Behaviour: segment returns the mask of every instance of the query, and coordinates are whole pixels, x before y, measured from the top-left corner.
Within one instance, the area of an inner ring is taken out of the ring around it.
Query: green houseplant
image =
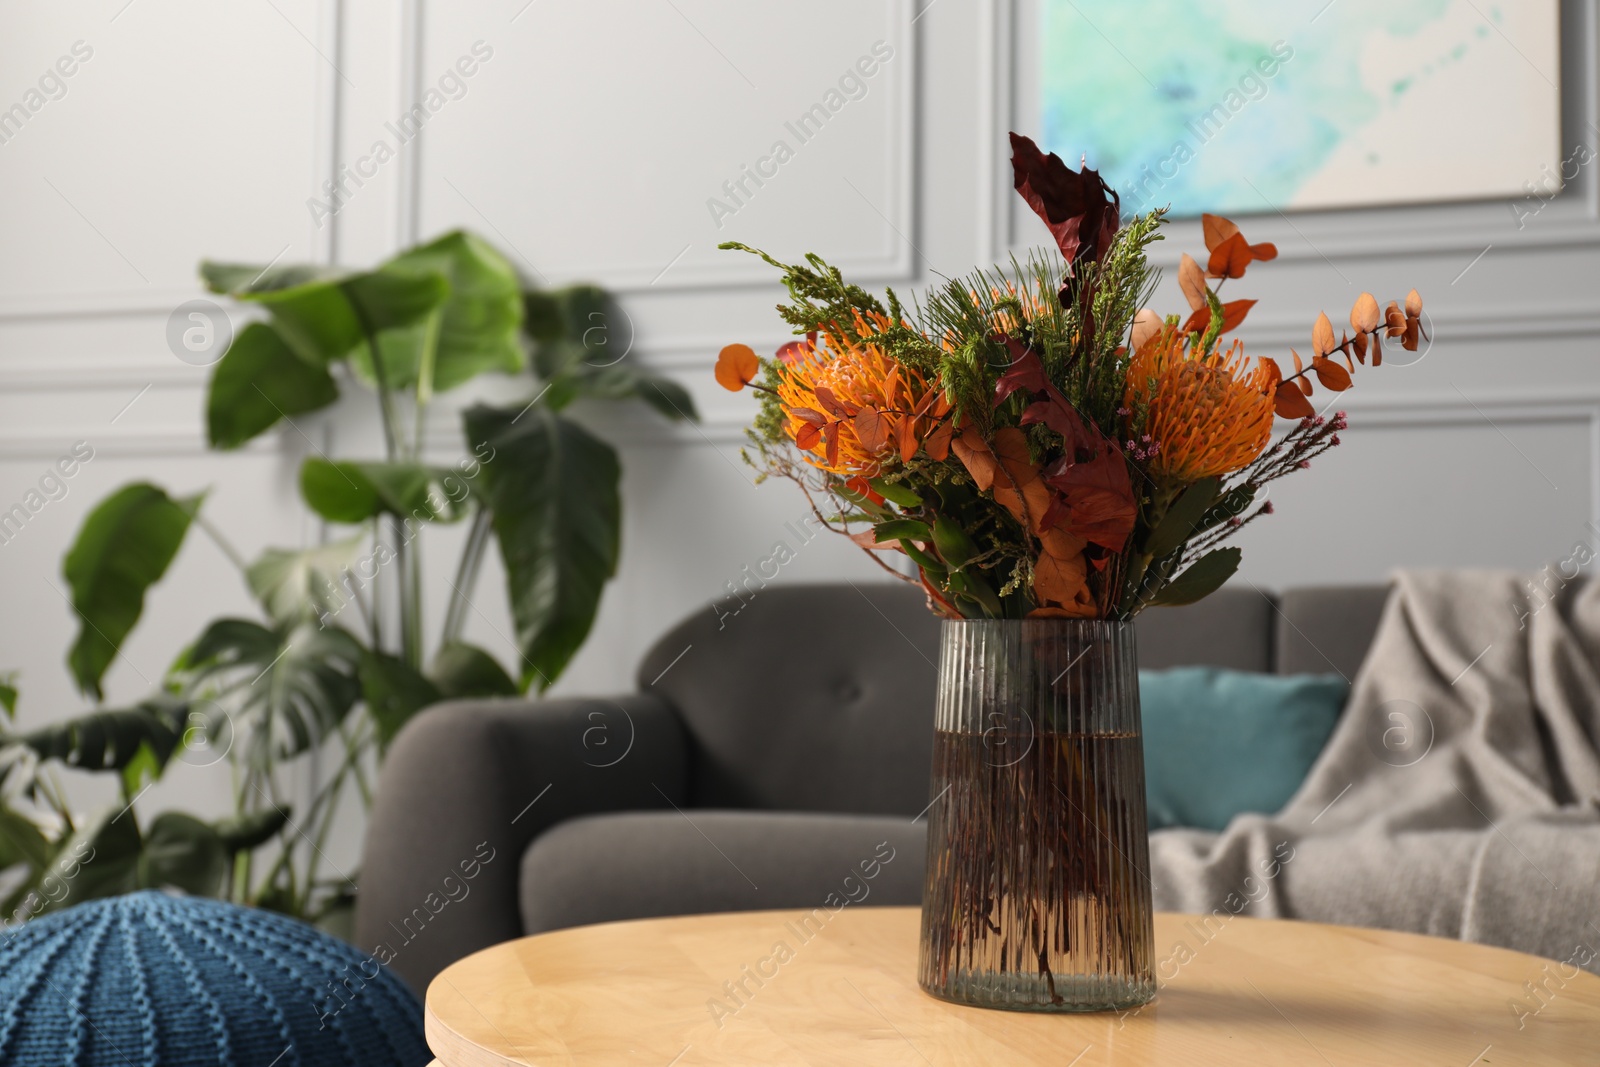
[[[260,619],[217,618],[177,657],[159,695],[139,709],[86,716],[103,730],[106,715],[133,716],[147,733],[91,761],[69,743],[34,752],[121,773],[127,798],[186,741],[226,748],[234,773],[235,817],[256,832],[227,838],[227,873],[193,887],[315,918],[347,903],[353,886],[323,870],[323,846],[346,794],[370,801],[371,773],[385,746],[417,711],[443,698],[512,695],[553,684],[587,636],[620,551],[619,463],[615,452],[565,413],[575,399],[639,399],[671,420],[696,417],[683,387],[623,364],[609,329],[617,316],[605,292],[588,284],[547,292],[526,286],[503,255],[470,233],[455,232],[404,252],[373,270],[205,263],[200,272],[209,288],[265,313],[238,333],[214,367],[205,404],[210,447],[233,450],[281,424],[312,448],[299,471],[300,494],[311,511],[348,534],[307,549],[268,548],[249,560],[204,515],[204,493],[180,497],[145,481],[124,486],[92,509],[63,562],[80,628],[67,659],[79,689],[100,700],[102,679],[140,616],[146,591],[163,577],[191,527],[203,529],[238,568],[261,609]],[[352,383],[366,388],[376,406],[383,439],[381,458],[334,460],[316,447],[295,420],[334,404]],[[462,412],[463,450],[452,464],[425,457],[428,412],[438,395],[488,373],[530,374],[521,398],[504,407],[478,403]],[[509,668],[463,637],[476,578],[492,541],[503,562],[519,660]],[[429,528],[460,523],[467,528],[440,631],[430,643],[423,627],[421,545]],[[290,815],[280,779],[285,764],[315,751],[332,767],[306,807]],[[263,870],[253,866],[253,849],[277,834],[277,855]],[[191,847],[211,850],[197,830]]]

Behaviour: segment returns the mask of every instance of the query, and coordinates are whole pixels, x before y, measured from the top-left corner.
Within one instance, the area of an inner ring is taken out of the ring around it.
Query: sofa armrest
[[[684,802],[688,743],[675,711],[653,695],[635,694],[616,698],[577,698],[542,701],[465,701],[445,703],[425,711],[403,729],[387,752],[368,824],[356,918],[356,940],[422,995],[435,974],[457,958],[522,934],[517,882],[522,853],[536,836],[556,823],[580,815],[617,810],[661,808]]]

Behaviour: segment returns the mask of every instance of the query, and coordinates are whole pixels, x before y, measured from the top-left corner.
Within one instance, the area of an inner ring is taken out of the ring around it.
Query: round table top
[[[920,912],[914,908],[847,907],[807,930],[795,911],[724,914],[613,923],[558,931],[495,946],[451,965],[431,982],[426,999],[426,1034],[440,1067],[654,1065],[658,1067],[1002,1064],[1012,1066],[1311,1064],[1320,1067],[1433,1063],[1455,1067],[1594,1064],[1600,1040],[1600,977],[1522,953],[1418,935],[1299,922],[1157,914],[1155,924],[1159,993],[1154,1003],[1124,1014],[1044,1015],[987,1010],[951,1004],[926,995],[915,982]]]

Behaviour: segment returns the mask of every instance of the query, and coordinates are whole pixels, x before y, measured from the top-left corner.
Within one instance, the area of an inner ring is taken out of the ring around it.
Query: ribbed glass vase
[[[1154,997],[1153,935],[1135,633],[1129,622],[1044,619],[1036,620],[951,620],[943,628],[919,968],[921,987],[938,997],[976,1006],[1031,1011],[1091,1011],[1127,1008]]]

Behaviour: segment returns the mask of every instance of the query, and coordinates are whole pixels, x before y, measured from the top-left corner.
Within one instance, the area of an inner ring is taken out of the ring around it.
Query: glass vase
[[[1134,624],[1093,620],[950,620],[943,624],[918,980],[934,996],[975,1006],[1016,1010],[1073,1012],[1120,1009],[1145,1003],[1155,995],[1152,951],[1153,931]]]

